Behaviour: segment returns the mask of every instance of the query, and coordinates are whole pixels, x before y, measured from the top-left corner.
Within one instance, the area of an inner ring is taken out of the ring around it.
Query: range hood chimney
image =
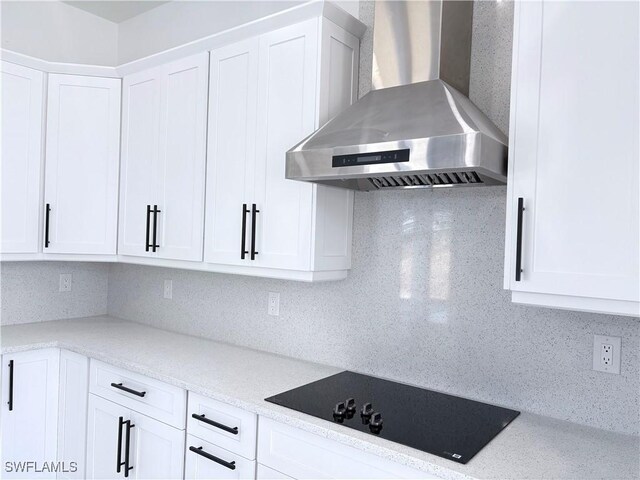
[[[498,185],[506,183],[507,157],[507,138],[468,98],[469,86],[473,7],[473,1],[443,0],[376,0],[372,82],[373,90],[286,153],[286,178],[312,182],[358,190],[374,190],[394,188],[419,188]]]

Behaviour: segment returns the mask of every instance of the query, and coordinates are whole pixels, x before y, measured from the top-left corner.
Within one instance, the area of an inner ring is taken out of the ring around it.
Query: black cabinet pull
[[[48,248],[50,243],[49,236],[49,232],[50,216],[51,208],[49,203],[46,204],[45,213],[45,232],[44,248]]]
[[[229,469],[234,470],[236,469],[235,461],[228,462],[217,457],[207,452],[202,449],[204,447],[199,447],[189,446],[189,450],[208,459],[217,463]]]
[[[245,255],[249,253],[246,249],[246,216],[249,211],[247,208],[247,204],[242,204],[242,222],[241,245],[241,259],[245,260]]]
[[[128,420],[122,423],[126,426],[125,452],[124,467],[124,477],[127,478],[130,470],[134,469],[130,464],[130,441],[131,429],[136,426],[130,422],[132,421]]]
[[[122,383],[115,384],[117,383],[111,383],[111,386],[118,389],[126,392],[140,397],[144,397],[146,393],[146,391],[142,391],[142,392],[131,389],[122,385]]]
[[[225,431],[235,435],[239,434],[238,433],[238,427],[229,427],[223,424],[221,424],[213,420],[206,418],[204,414],[199,415],[197,414],[192,414],[192,418],[193,418]]]
[[[14,372],[14,360],[10,360],[8,365],[9,367],[9,380],[8,405],[8,410],[11,411],[13,410],[13,394]]]
[[[252,240],[251,249],[251,260],[255,260],[255,257],[258,253],[255,248],[256,242],[256,223],[257,215],[260,211],[257,208],[256,204],[252,204],[252,235],[251,242]]]
[[[516,243],[517,241],[516,249],[515,272],[515,281],[521,281],[522,265],[522,238],[523,222],[524,204],[524,200],[521,196],[518,200],[517,211],[518,209],[517,218],[517,234]]]
[[[161,246],[157,244],[157,239],[158,217],[158,213],[161,213],[161,210],[157,209],[157,205],[153,205],[153,211],[152,209],[154,226],[153,229],[152,250],[152,251],[155,252],[157,251],[155,250]]]
[[[117,455],[117,465],[116,472],[119,473],[121,472],[121,467],[125,464],[122,461],[122,453],[121,455],[122,447],[122,428],[124,424],[123,417],[120,415],[118,423],[118,432]]]
[[[151,246],[150,243],[150,224],[151,206],[147,204],[146,217],[146,234],[145,251],[147,252],[149,251]]]

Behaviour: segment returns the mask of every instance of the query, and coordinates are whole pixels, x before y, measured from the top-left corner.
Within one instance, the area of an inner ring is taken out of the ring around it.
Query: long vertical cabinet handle
[[[49,203],[46,204],[45,213],[45,230],[44,235],[45,233],[44,246],[46,248],[48,248],[50,243],[49,236],[49,231],[50,217],[51,207]]]
[[[9,367],[9,380],[8,405],[8,410],[11,411],[13,410],[13,394],[14,372],[14,360],[10,360],[8,365]]]
[[[132,421],[128,420],[123,423],[127,426],[126,427],[125,454],[124,465],[124,476],[126,479],[129,475],[129,471],[133,469],[133,466],[130,466],[130,441],[131,429],[136,426],[130,422]]]
[[[252,204],[252,220],[251,253],[251,260],[255,260],[255,257],[259,252],[256,251],[256,227],[257,213],[261,212],[257,208],[256,204]]]
[[[241,259],[245,260],[245,255],[249,253],[246,249],[246,215],[251,211],[247,208],[247,204],[242,204],[242,221],[241,244],[241,250],[240,255]]]
[[[521,196],[519,199],[518,197],[517,214],[517,228],[516,249],[515,272],[515,281],[521,281],[522,265],[522,240],[523,222],[524,204],[524,200]]]
[[[122,461],[122,428],[124,424],[124,419],[120,415],[118,423],[118,431],[117,454],[117,465],[116,472],[119,473],[121,472],[121,467],[125,464]]]
[[[146,233],[145,250],[147,253],[150,249],[150,226],[151,206],[147,204],[146,217]]]
[[[158,213],[161,213],[161,210],[158,209],[157,205],[154,205],[152,210],[153,216],[153,220],[154,226],[153,225],[152,252],[156,252],[156,249],[160,247],[160,246],[157,242],[158,217]]]

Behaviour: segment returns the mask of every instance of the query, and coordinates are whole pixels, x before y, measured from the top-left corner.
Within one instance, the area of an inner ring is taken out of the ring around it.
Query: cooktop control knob
[[[361,416],[365,424],[366,423],[367,423],[373,412],[373,408],[371,403],[365,403],[362,408],[361,411]]]
[[[381,413],[377,412],[376,412],[371,415],[371,417],[369,423],[369,427],[371,432],[375,434],[377,434],[381,431],[383,424],[382,417]]]
[[[354,398],[349,398],[345,401],[347,411],[352,413],[356,411],[356,403]]]
[[[347,411],[345,404],[345,402],[339,402],[334,408],[333,413],[333,417],[335,421],[341,422],[343,421],[346,415]]]

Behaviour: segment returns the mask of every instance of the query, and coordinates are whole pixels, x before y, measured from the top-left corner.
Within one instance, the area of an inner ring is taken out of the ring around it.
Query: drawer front
[[[182,389],[151,378],[97,361],[92,359],[90,366],[90,392],[143,414],[161,421],[179,429],[185,429],[186,391]]]
[[[260,416],[260,424],[258,442],[258,462],[284,474],[300,480],[311,479],[390,479],[407,478],[438,479],[438,477],[386,460],[382,458],[319,436],[274,421]]]
[[[256,461],[250,460],[191,435],[187,435],[186,454],[185,479],[189,480],[192,479],[227,479],[250,480],[255,479]],[[200,453],[193,452],[193,449],[197,449]]]
[[[257,415],[215,400],[190,392],[189,395],[187,415],[187,429],[188,433],[253,461],[256,455]]]

